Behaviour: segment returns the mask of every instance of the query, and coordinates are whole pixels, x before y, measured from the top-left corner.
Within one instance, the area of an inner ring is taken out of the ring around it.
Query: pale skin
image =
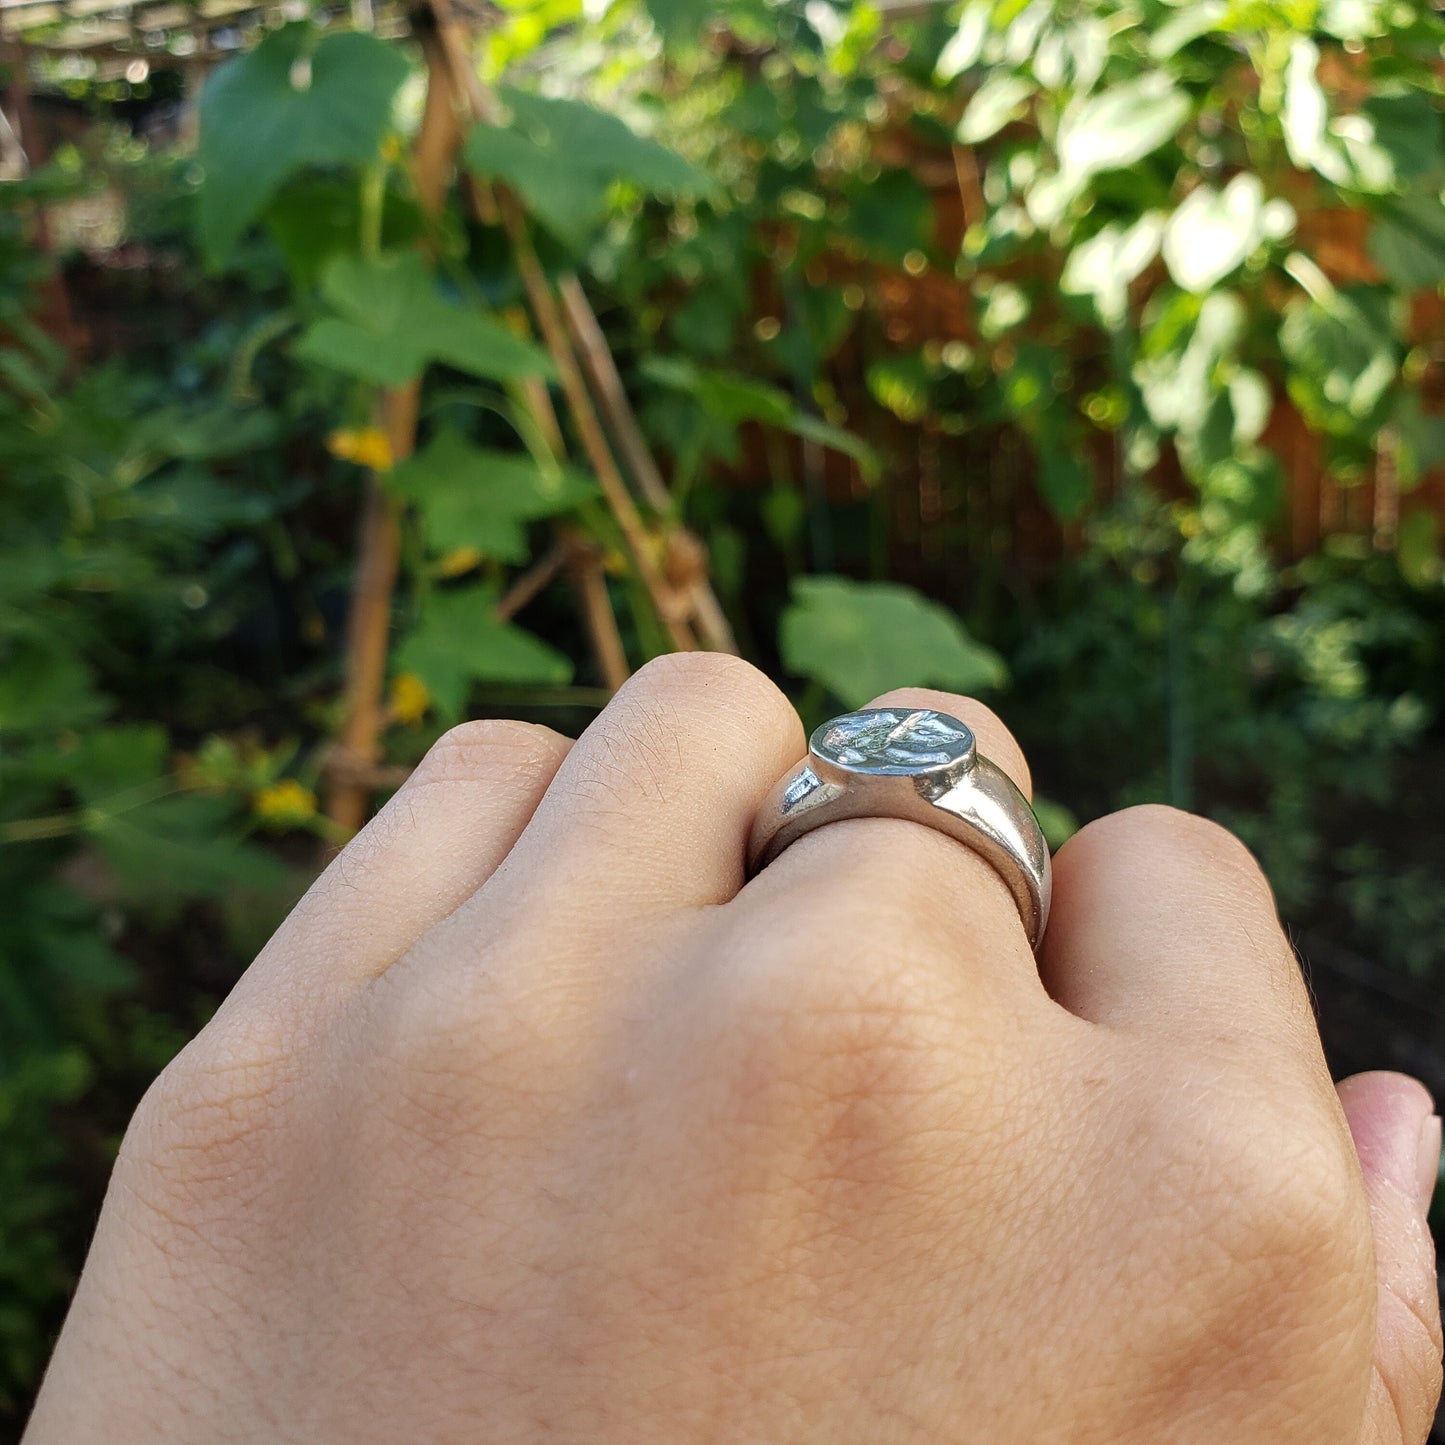
[[[1304,983],[1256,863],[1215,825],[1159,807],[1130,810],[1089,825],[1059,852],[1050,934],[1036,961],[1001,879],[962,845],[913,823],[872,819],[822,827],[745,884],[744,840],[764,793],[805,751],[799,719],[773,684],[736,659],[689,655],[644,668],[576,744],[538,727],[489,721],[458,728],[315,885],[202,1032],[147,1094],[125,1138],[88,1263],[26,1438],[29,1445],[425,1442],[753,1442],[834,1445],[1424,1445],[1440,1386],[1440,1325],[1425,1201],[1440,1129],[1424,1087],[1397,1074],[1330,1082]],[[953,712],[1027,793],[1028,768],[1000,720],[971,700],[913,690],[880,700]]]

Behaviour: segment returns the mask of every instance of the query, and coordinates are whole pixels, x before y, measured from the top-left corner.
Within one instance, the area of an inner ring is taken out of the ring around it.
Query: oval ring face
[[[906,776],[965,770],[972,766],[977,752],[973,732],[959,720],[938,711],[885,708],[861,710],[835,718],[817,728],[810,740],[810,751],[816,758],[854,774]]]

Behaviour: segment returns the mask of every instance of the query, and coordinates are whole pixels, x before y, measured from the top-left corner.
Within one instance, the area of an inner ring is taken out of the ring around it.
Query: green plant
[[[1418,971],[1438,966],[1438,919],[1425,886],[1430,770],[1445,693],[1445,607],[1437,529],[1418,485],[1445,453],[1445,427],[1429,410],[1437,360],[1409,317],[1445,279],[1438,18],[1425,6],[979,0],[904,17],[866,4],[730,0],[723,5],[516,0],[481,38],[454,155],[427,126],[422,84],[454,86],[465,69],[427,26],[403,41],[293,22],[214,72],[203,94],[200,155],[157,154],[102,121],[109,93],[81,86],[98,124],[0,202],[0,1103],[0,1404],[18,1412],[73,1272],[107,1157],[137,1089],[226,986],[317,860],[455,718],[502,710],[581,727],[627,665],[710,632],[778,671],[810,722],[894,684],[920,682],[1002,696],[1051,796],[1050,837],[1121,802],[1161,798],[1213,812],[1257,847],[1288,911]],[[126,270],[91,261],[105,289],[86,294],[98,356],[66,354],[39,321],[45,262],[29,242],[35,209],[104,191],[125,197]],[[1400,524],[1283,566],[1275,544],[1287,481],[1273,447],[1297,417],[1343,482],[1389,481]],[[1059,564],[1029,576],[1009,563],[1036,490],[1067,540]],[[567,356],[614,364],[626,404],[605,404],[595,378],[579,401]],[[1342,217],[1365,238],[1352,272],[1311,258]],[[959,472],[995,456],[983,518]],[[912,531],[898,519],[928,472],[932,512]],[[925,324],[901,324],[898,298],[919,287]]]

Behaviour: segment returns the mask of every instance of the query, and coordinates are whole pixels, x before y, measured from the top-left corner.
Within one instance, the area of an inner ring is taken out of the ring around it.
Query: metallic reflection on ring
[[[998,765],[978,755],[973,731],[955,717],[929,709],[864,709],[827,721],[812,734],[808,757],[777,784],[759,812],[748,847],[748,874],[755,875],[802,835],[830,822],[859,817],[892,817],[915,821],[947,834],[982,856],[998,873],[1013,895],[1032,948],[1037,949],[1046,928],[1051,894],[1051,867],[1047,846],[1028,802]]]

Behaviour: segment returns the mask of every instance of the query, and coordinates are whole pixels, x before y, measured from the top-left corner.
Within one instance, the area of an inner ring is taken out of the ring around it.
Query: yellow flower
[[[394,719],[405,724],[417,724],[424,717],[431,703],[431,695],[424,682],[414,673],[401,673],[393,679],[390,692],[390,710]]]
[[[332,432],[327,439],[327,449],[334,457],[377,471],[387,471],[392,467],[394,459],[387,436],[379,427],[359,428]]]
[[[293,828],[305,824],[315,816],[317,811],[317,798],[313,791],[294,779],[288,778],[277,781],[260,790],[253,798],[253,808],[256,814],[270,826],[279,829]]]
[[[443,578],[452,578],[470,570],[483,560],[481,552],[474,547],[461,546],[447,552],[439,559],[438,570]]]

